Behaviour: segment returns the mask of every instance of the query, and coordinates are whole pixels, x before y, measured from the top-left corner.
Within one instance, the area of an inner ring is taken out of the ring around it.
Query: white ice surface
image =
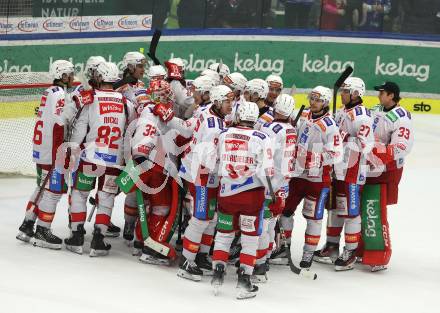
[[[35,183],[32,178],[0,178],[0,313],[25,312],[73,312],[77,313],[100,312],[110,313],[161,312],[300,312],[339,312],[439,312],[440,280],[440,256],[438,227],[440,218],[439,196],[440,158],[440,116],[415,115],[416,137],[414,149],[407,162],[400,188],[399,204],[389,208],[389,216],[393,253],[389,271],[371,273],[359,265],[352,271],[335,273],[332,267],[315,263],[312,269],[318,273],[318,280],[310,281],[302,279],[290,272],[287,267],[271,267],[268,283],[260,287],[260,292],[255,299],[240,301],[234,299],[236,278],[233,267],[228,268],[228,275],[220,295],[216,297],[212,295],[208,277],[199,283],[183,280],[176,276],[177,267],[165,268],[141,264],[130,254],[131,250],[124,245],[121,238],[109,240],[113,246],[109,256],[91,259],[88,255],[92,225],[86,224],[86,254],[79,256],[65,250],[53,251],[34,247],[16,240],[15,235],[24,215],[24,209]],[[53,227],[53,232],[63,238],[68,235],[66,201],[64,196],[57,211]],[[297,263],[301,254],[305,224],[302,217],[298,217],[295,223],[293,253]],[[123,196],[117,199],[112,221],[119,226],[123,225]]]

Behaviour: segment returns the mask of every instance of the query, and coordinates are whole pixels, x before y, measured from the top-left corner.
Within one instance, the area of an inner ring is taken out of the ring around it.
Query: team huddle
[[[168,266],[178,259],[178,277],[200,282],[203,276],[212,276],[211,283],[217,295],[222,286],[228,262],[236,265],[238,274],[237,299],[256,297],[257,284],[267,282],[269,266],[291,264],[290,245],[295,216],[303,215],[307,223],[300,269],[309,272],[313,261],[330,264],[338,271],[353,269],[356,262],[361,262],[375,271],[386,269],[391,256],[391,248],[387,218],[387,205],[396,204],[404,160],[414,144],[411,114],[399,105],[400,91],[397,84],[390,81],[374,88],[379,92],[380,104],[370,110],[365,107],[362,100],[366,90],[363,79],[349,76],[339,90],[343,108],[331,113],[333,90],[322,86],[314,87],[308,96],[309,106],[298,110],[292,95],[282,93],[283,81],[280,76],[270,75],[265,79],[247,79],[239,72],[231,72],[226,64],[214,63],[192,81],[185,79],[185,64],[181,58],[173,58],[160,65],[149,65],[141,52],[127,52],[123,59],[122,78],[118,66],[98,56],[91,56],[86,64],[84,84],[74,83],[74,65],[68,61],[58,59],[49,67],[54,84],[43,93],[34,128],[33,156],[37,171],[37,186],[27,205],[25,216],[16,238],[40,247],[59,249],[63,246],[75,253],[83,254],[85,225],[96,209],[90,257],[107,256],[111,248],[104,237],[118,237],[121,229],[110,222],[116,195],[125,192],[123,238],[143,263]],[[69,194],[69,219],[70,237],[62,240],[50,231],[59,200],[65,192]],[[323,217],[327,209],[327,235],[322,249],[317,249],[321,236]],[[87,219],[87,199],[93,204],[93,210]],[[340,252],[341,236],[344,230],[344,245]],[[142,82],[147,73],[148,85]]]

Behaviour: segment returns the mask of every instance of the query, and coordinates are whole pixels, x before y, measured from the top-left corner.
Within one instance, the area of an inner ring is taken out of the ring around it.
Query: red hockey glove
[[[153,114],[159,117],[162,121],[167,122],[169,122],[174,116],[174,112],[171,104],[157,103],[159,104],[156,104],[153,110]]]
[[[84,90],[86,91],[81,91],[79,95],[76,95],[72,97],[73,100],[78,108],[83,106],[92,104],[94,101],[94,91],[92,90]]]
[[[394,160],[394,150],[392,145],[388,145],[378,144],[380,145],[376,145],[372,150],[372,153],[377,157],[384,163],[382,164],[386,164]]]

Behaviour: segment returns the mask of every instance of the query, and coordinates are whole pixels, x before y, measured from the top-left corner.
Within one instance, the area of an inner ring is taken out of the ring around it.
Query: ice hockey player
[[[230,88],[220,85],[211,89],[210,96],[212,103],[210,109],[202,112],[197,121],[191,141],[183,156],[179,174],[187,183],[194,205],[193,212],[184,234],[182,255],[177,276],[196,281],[200,281],[203,274],[207,275],[212,273],[212,265],[208,258],[208,254],[213,241],[216,222],[216,205],[218,186],[218,179],[216,167],[217,160],[216,156],[218,137],[225,127],[224,117],[231,112],[232,101],[234,96]]]
[[[225,76],[222,83],[229,87],[234,92],[235,96],[232,107],[232,113],[225,118],[227,124],[231,124],[234,120],[236,111],[239,105],[245,100],[243,95],[246,84],[248,82],[246,78],[239,72],[235,72]]]
[[[221,78],[218,72],[208,68],[208,69],[203,70],[200,74],[200,76],[207,76],[211,78],[214,82],[216,86],[221,84]]]
[[[341,161],[342,155],[342,142],[338,126],[329,112],[329,104],[332,98],[332,91],[328,88],[321,86],[317,86],[311,92],[309,96],[310,107],[304,111],[302,119],[297,129],[298,133],[297,147],[295,155],[294,170],[294,178],[290,181],[289,196],[286,202],[286,208],[280,218],[280,227],[283,227],[290,249],[291,235],[294,223],[293,216],[299,204],[303,201],[302,213],[307,222],[305,233],[305,242],[300,267],[306,269],[311,267],[315,250],[320,240],[324,210],[330,194],[331,174],[333,165]],[[282,261],[286,265],[285,252],[282,248],[278,253],[273,256],[273,262]]]
[[[218,153],[219,162],[220,188],[218,200],[218,214],[217,231],[212,259],[213,263],[214,275],[211,283],[216,294],[223,282],[232,242],[236,231],[241,230],[241,239],[240,266],[238,270],[237,298],[242,299],[254,297],[259,289],[251,283],[251,278],[254,268],[258,243],[258,239],[262,229],[265,194],[265,179],[273,170],[273,163],[271,146],[268,136],[253,129],[259,113],[258,106],[252,102],[243,102],[238,109],[235,122],[219,136]]]
[[[150,81],[157,80],[165,80],[167,75],[167,73],[165,69],[162,65],[153,65],[148,69],[147,76]]]
[[[138,107],[137,112],[138,116],[142,116],[142,114],[144,107],[150,107],[147,113],[147,119],[141,120],[146,124],[151,117],[149,113],[151,113],[151,106],[158,104],[167,104],[172,103],[174,95],[171,90],[170,85],[166,80],[153,79],[151,80],[147,89],[143,88],[137,89],[135,101]],[[125,219],[123,237],[127,245],[131,246],[133,242],[133,250],[132,254],[136,256],[140,255],[143,245],[143,241],[140,235],[134,238],[134,233],[136,220],[138,220],[138,215],[136,195],[134,191],[127,194],[124,204],[124,221]],[[162,134],[169,130],[162,122],[161,127]],[[154,126],[157,123],[156,118],[153,118]],[[143,125],[146,127],[153,127],[151,126]],[[138,127],[142,127],[142,125],[138,125]]]
[[[122,80],[130,81],[116,90],[119,92],[134,105],[136,111],[137,110],[136,97],[136,92],[140,89],[146,89],[142,79],[145,73],[146,68],[148,64],[145,55],[139,52],[134,51],[132,52],[127,52],[124,56],[122,62],[122,67],[123,73]]]
[[[283,81],[281,77],[277,75],[272,74],[268,76],[267,75],[266,81],[269,87],[269,91],[266,100],[266,105],[267,105],[273,108],[275,99],[280,95],[283,89]]]
[[[53,85],[43,93],[37,115],[33,136],[33,160],[36,164],[37,176],[37,186],[27,205],[25,219],[19,228],[19,232],[16,238],[23,241],[28,242],[32,239],[32,243],[36,246],[53,249],[61,249],[62,244],[62,240],[51,232],[51,224],[54,218],[57,205],[63,194],[67,192],[67,187],[63,173],[64,161],[56,164],[57,152],[58,148],[64,141],[66,126],[68,123],[67,118],[63,114],[65,103],[66,89],[71,88],[74,80],[74,66],[71,62],[64,60],[56,60],[50,67],[49,72],[53,80]],[[46,175],[51,175],[43,189],[39,201],[35,201],[41,186],[45,180]],[[34,225],[38,217],[35,234],[34,231]]]
[[[391,256],[391,243],[387,215],[387,205],[392,205],[397,204],[398,196],[398,185],[402,176],[404,162],[404,158],[411,152],[414,139],[414,132],[411,114],[405,109],[399,105],[400,97],[400,88],[395,82],[387,82],[373,88],[379,92],[379,98],[380,104],[372,108],[373,120],[373,129],[376,140],[375,145],[369,159],[370,167],[363,196],[363,203],[368,203],[369,199],[380,200],[373,203],[380,203],[380,209],[376,215],[380,217],[381,224],[380,229],[386,233],[386,236],[382,235],[381,242],[383,246],[383,250],[377,250],[377,246],[373,248],[368,248],[367,237],[367,229],[363,229],[363,240],[365,250],[359,249],[358,253],[362,258],[362,263],[370,266],[372,271],[377,271],[386,269]],[[380,201],[383,197],[387,201]],[[365,211],[367,208],[363,208],[363,215]]]
[[[214,81],[208,76],[198,76],[192,83],[191,89],[194,100],[194,104],[192,107],[193,111],[192,115],[197,118],[202,112],[210,108],[212,104],[210,100],[210,92],[213,87],[216,86]],[[188,115],[190,114],[185,114]]]
[[[167,71],[167,79],[171,86],[171,89],[175,96],[174,111],[177,117],[182,119],[186,119],[190,117],[192,112],[187,109],[193,106],[194,100],[188,87],[185,78],[185,64],[181,58],[173,58],[165,62],[165,64]]]
[[[293,112],[295,107],[295,103],[292,96],[285,94],[281,94],[276,99],[274,103],[274,119],[271,123],[267,123],[262,126],[261,131],[266,134],[272,141],[273,147],[274,173],[270,178],[274,194],[270,195],[270,189],[266,191],[266,199],[264,205],[264,219],[262,232],[259,238],[256,263],[252,278],[253,282],[258,283],[266,282],[268,265],[266,262],[271,255],[275,238],[275,227],[277,218],[283,211],[286,199],[289,193],[289,182],[293,175],[293,164],[297,138],[296,128],[291,125],[289,118]],[[273,202],[272,196],[276,200]]]
[[[365,93],[365,85],[362,79],[355,77],[348,77],[341,87],[341,99],[344,107],[337,112],[335,119],[339,127],[343,146],[343,157],[342,161],[334,165],[336,179],[332,183],[332,199],[327,222],[327,241],[323,249],[315,251],[314,260],[325,262],[334,261],[335,270],[340,271],[353,269],[356,259],[356,252],[361,236],[360,199],[362,188],[366,181],[367,169],[366,161],[368,153],[372,150],[374,143],[371,112],[363,106],[362,98]],[[345,246],[341,255],[335,259],[339,252],[339,245],[342,228],[344,228],[345,236]]]
[[[115,181],[120,172],[120,168],[124,164],[123,153],[123,139],[126,127],[135,114],[131,103],[120,93],[113,90],[113,83],[119,80],[117,67],[114,63],[106,62],[98,65],[97,70],[97,86],[92,97],[88,97],[80,116],[73,130],[71,141],[84,147],[78,167],[73,176],[71,215],[72,234],[70,238],[65,239],[66,248],[76,253],[83,254],[84,235],[83,231],[87,210],[86,204],[90,191],[94,190],[97,181],[98,189],[96,197],[97,207],[93,237],[91,244],[90,257],[108,255],[111,245],[104,242],[104,235],[110,222],[115,197],[118,191]]]
[[[218,73],[220,77],[220,81],[223,81],[224,77],[230,74],[230,70],[228,66],[226,64],[220,63],[213,63],[207,68],[214,71]]]
[[[159,102],[154,101],[150,101],[145,106],[139,118],[136,122],[136,126],[131,145],[132,157],[135,163],[139,165],[142,169],[140,177],[142,183],[141,188],[149,205],[147,211],[147,223],[150,237],[154,240],[169,248],[168,255],[163,255],[157,252],[150,247],[146,246],[142,247],[142,254],[139,259],[142,262],[155,265],[169,265],[170,259],[173,259],[176,255],[173,247],[169,245],[168,240],[170,237],[172,226],[177,216],[177,199],[174,199],[176,204],[172,209],[173,196],[172,192],[172,188],[177,188],[177,184],[173,180],[173,175],[177,175],[177,166],[168,153],[169,145],[172,139],[167,137],[168,131],[168,127],[165,123],[172,119],[174,115],[171,102],[164,98],[158,98]],[[136,226],[136,242],[143,242],[139,220]],[[162,80],[163,83],[169,85],[167,81]],[[131,196],[134,193],[130,193],[127,197]],[[161,111],[157,108],[161,106]]]
[[[253,79],[248,81],[245,88],[244,93],[244,97],[247,101],[251,101],[257,104],[259,108],[259,117],[255,125],[255,129],[260,129],[263,124],[273,121],[273,113],[272,108],[266,105],[265,100],[269,92],[269,88],[267,82],[261,79]]]

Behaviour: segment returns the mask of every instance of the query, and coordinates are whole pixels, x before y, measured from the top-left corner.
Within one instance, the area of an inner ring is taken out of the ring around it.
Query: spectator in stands
[[[177,9],[177,13],[179,25],[182,28],[201,28],[205,27],[205,19],[207,12],[207,1],[195,0],[180,0]]]
[[[264,22],[264,15],[263,8],[267,11],[271,7],[264,4],[268,1],[266,0],[218,0],[214,2],[214,7],[212,13],[208,15],[207,27],[236,28],[240,28],[245,27],[250,28],[263,26]]]
[[[309,21],[309,17],[312,6],[314,4],[314,0],[280,0],[285,6],[285,28],[307,28]]]
[[[362,0],[346,0],[344,10],[345,8],[345,14],[342,18],[342,22],[341,29],[344,30],[349,30],[353,31],[358,30],[360,17],[362,14]]]
[[[402,0],[402,3],[404,12],[404,16],[402,28],[402,33],[423,34],[430,34],[439,33],[440,13],[440,0]]]
[[[326,30],[334,30],[341,29],[343,20],[342,18],[346,13],[345,8],[346,4],[345,1],[339,0],[323,0],[322,3],[321,27],[321,29]]]
[[[318,29],[320,28],[320,24],[322,11],[322,1],[320,0],[315,0],[312,6],[310,11],[309,18],[308,28],[311,29]]]
[[[362,16],[362,20],[360,24],[360,30],[374,32],[382,32],[383,28],[384,16],[390,13],[391,9],[391,0],[364,0],[363,3]]]

